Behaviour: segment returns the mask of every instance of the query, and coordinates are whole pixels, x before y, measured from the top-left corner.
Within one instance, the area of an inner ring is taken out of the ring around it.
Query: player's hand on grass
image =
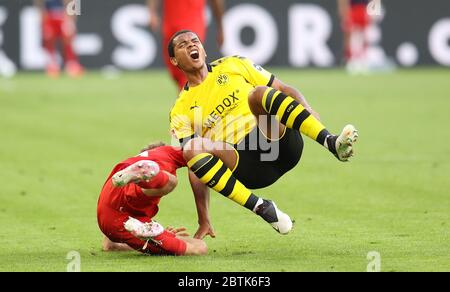
[[[198,229],[194,236],[194,238],[198,239],[202,239],[208,235],[212,237],[213,238],[215,238],[215,233],[213,227],[209,224],[200,224]]]
[[[184,227],[175,228],[171,226],[168,226],[166,229],[166,231],[170,232],[178,236],[186,237],[190,235],[185,231],[188,230]]]

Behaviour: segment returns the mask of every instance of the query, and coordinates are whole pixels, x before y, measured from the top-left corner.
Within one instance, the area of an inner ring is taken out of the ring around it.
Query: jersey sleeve
[[[192,127],[192,123],[188,115],[184,111],[180,110],[181,106],[177,102],[171,111],[170,116],[170,126],[172,134],[178,139],[182,147],[191,139],[195,137],[195,133]]]
[[[261,66],[254,63],[250,60],[246,58],[242,57],[235,57],[235,61],[239,68],[239,70],[243,76],[248,82],[254,86],[271,86],[275,78],[273,74],[266,70]]]

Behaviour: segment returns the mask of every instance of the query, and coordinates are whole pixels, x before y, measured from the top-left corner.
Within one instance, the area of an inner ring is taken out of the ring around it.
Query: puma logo
[[[194,106],[192,106],[191,105],[190,110],[194,110],[196,108],[200,108],[197,104],[197,102],[195,102]]]

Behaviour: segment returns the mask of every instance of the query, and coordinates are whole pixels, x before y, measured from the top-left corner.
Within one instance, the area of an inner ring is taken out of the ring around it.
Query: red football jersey
[[[108,177],[103,187],[98,203],[99,207],[105,207],[119,211],[127,212],[136,216],[146,216],[151,217],[155,216],[158,210],[159,197],[149,197],[144,195],[140,187],[135,184],[131,183],[123,187],[115,187],[112,185],[111,178],[114,174],[132,164],[142,160],[151,160],[159,164],[160,171],[166,171],[176,176],[176,169],[186,166],[186,161],[184,160],[181,148],[169,146],[163,146],[148,151],[144,151],[139,155],[125,160],[116,165]]]
[[[181,27],[187,29],[191,29],[192,26],[196,27],[198,23],[200,27],[205,27],[205,14],[206,0],[165,0],[163,6],[163,27],[165,31],[172,31],[174,27],[177,31]]]

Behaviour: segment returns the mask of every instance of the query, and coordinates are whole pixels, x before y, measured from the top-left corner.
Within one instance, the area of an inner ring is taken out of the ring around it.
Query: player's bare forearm
[[[214,238],[215,234],[209,219],[209,200],[210,196],[209,192],[209,188],[200,181],[192,171],[189,171],[189,178],[194,195],[195,199],[198,217],[198,222],[199,226],[196,233],[195,232],[194,238],[198,239],[202,239],[208,235]]]
[[[199,180],[193,172],[189,170],[189,179],[194,196],[197,210],[198,217],[198,221],[199,225],[210,224],[209,215],[209,201],[210,197],[209,188]]]

